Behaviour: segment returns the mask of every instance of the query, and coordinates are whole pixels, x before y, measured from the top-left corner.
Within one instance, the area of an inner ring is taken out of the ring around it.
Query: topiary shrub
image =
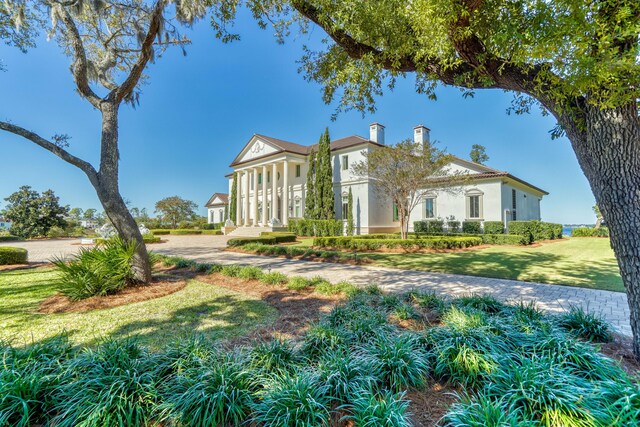
[[[466,234],[480,234],[481,232],[481,226],[480,222],[476,221],[463,221],[462,226],[462,232]]]
[[[205,230],[201,230],[201,234],[206,235],[221,235],[223,234],[221,230],[219,229],[203,229]]]
[[[483,225],[484,226],[484,230],[483,230],[485,234],[503,234],[504,232],[504,226],[502,222],[500,221],[485,221]]]
[[[202,230],[188,229],[174,229],[170,230],[170,235],[198,235],[202,234]]]
[[[311,236],[315,237],[320,236],[343,236],[344,223],[340,220],[321,220],[299,219],[289,219],[288,230],[299,236]]]
[[[4,247],[0,247],[0,265],[5,265],[26,264],[28,260],[28,250],[21,248],[2,246]]]
[[[530,243],[528,238],[524,236],[518,235],[492,234],[484,234],[480,236],[482,240],[483,244],[502,245],[527,245]]]
[[[150,232],[155,235],[166,235],[170,234],[171,230],[169,229],[151,229]]]
[[[0,234],[0,242],[17,241],[21,241],[25,239],[12,235],[8,234]]]
[[[271,237],[275,238],[275,242],[277,243],[296,242],[296,237],[297,237],[295,233],[285,232],[263,232],[259,235],[262,237]]]

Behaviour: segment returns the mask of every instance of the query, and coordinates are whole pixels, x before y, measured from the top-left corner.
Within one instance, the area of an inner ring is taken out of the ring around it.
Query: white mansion
[[[305,146],[261,135],[255,133],[233,161],[230,166],[237,175],[237,203],[236,218],[230,218],[238,228],[232,233],[236,235],[253,234],[257,232],[286,226],[291,218],[300,218],[304,217],[306,176],[308,168],[308,156],[313,146]],[[506,223],[511,220],[540,220],[540,200],[548,193],[506,172],[455,157],[447,169],[470,175],[460,192],[425,192],[420,206],[413,210],[410,220],[410,230],[416,220],[454,217],[459,221],[502,221]],[[353,195],[353,213],[357,234],[365,234],[399,231],[399,222],[394,213],[393,204],[376,191],[374,182],[354,175],[350,166],[363,159],[363,153],[373,151],[384,144],[384,125],[376,123],[370,125],[369,139],[354,135],[331,142],[336,218],[346,218],[347,195],[350,187]],[[219,222],[222,198],[216,193],[207,204],[209,211],[209,222]],[[429,140],[429,129],[423,126],[416,126],[413,133],[415,143],[420,144]],[[229,174],[229,195],[231,191],[233,173]]]

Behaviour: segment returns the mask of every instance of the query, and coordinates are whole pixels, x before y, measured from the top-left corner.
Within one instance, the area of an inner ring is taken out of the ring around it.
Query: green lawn
[[[136,336],[146,345],[157,348],[171,341],[196,333],[202,334],[212,339],[242,335],[257,325],[272,321],[276,316],[276,310],[262,301],[249,296],[193,280],[183,290],[163,297],[113,308],[82,313],[40,314],[36,312],[41,301],[57,291],[51,283],[56,274],[53,270],[30,269],[10,272],[0,272],[0,340],[7,340],[17,345],[43,340],[61,333],[67,333],[71,341],[78,344],[94,345],[104,338],[120,338]]]
[[[558,284],[624,292],[616,260],[607,238],[566,238],[560,241],[530,247],[498,246],[462,252],[436,253],[366,253],[367,257],[380,266],[487,277],[503,278],[554,284]],[[312,246],[312,239],[302,239],[298,246]]]

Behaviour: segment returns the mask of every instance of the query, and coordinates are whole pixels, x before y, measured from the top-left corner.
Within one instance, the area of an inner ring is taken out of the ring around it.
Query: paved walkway
[[[358,266],[274,258],[222,251],[228,238],[221,236],[163,236],[167,243],[150,245],[151,249],[159,253],[180,256],[202,262],[213,262],[223,264],[240,264],[255,265],[267,270],[276,271],[289,275],[298,275],[307,277],[321,276],[333,282],[344,280],[360,285],[375,284],[388,291],[407,291],[413,289],[435,292],[442,295],[457,296],[475,293],[485,293],[507,301],[536,301],[540,307],[550,312],[562,312],[572,305],[581,306],[588,310],[600,313],[621,333],[630,336],[629,310],[625,293],[509,280],[386,268],[373,266]],[[24,247],[29,250],[30,261],[41,262],[50,259],[52,255],[66,256],[78,251],[77,240],[50,240],[46,241],[14,242],[7,245]]]

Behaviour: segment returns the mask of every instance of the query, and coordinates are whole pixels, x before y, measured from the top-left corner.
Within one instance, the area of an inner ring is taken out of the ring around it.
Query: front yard
[[[357,255],[368,258],[374,265],[405,269],[519,280],[552,284],[557,284],[622,292],[624,289],[615,257],[609,243],[609,238],[566,238],[560,241],[546,242],[530,246],[515,246],[499,245],[461,251],[418,253],[362,253]],[[310,247],[313,243],[313,239],[304,239],[297,245]]]
[[[183,289],[162,297],[109,308],[80,312],[40,313],[43,301],[57,293],[53,283],[56,273],[49,269],[27,269],[0,272],[0,342],[5,341],[17,345],[42,341],[60,334],[67,334],[73,344],[93,345],[105,339],[118,339],[136,336],[141,344],[154,348],[159,348],[179,338],[197,333],[211,339],[232,337],[244,334],[257,325],[271,322],[276,316],[276,310],[258,298],[197,280],[188,280]]]

